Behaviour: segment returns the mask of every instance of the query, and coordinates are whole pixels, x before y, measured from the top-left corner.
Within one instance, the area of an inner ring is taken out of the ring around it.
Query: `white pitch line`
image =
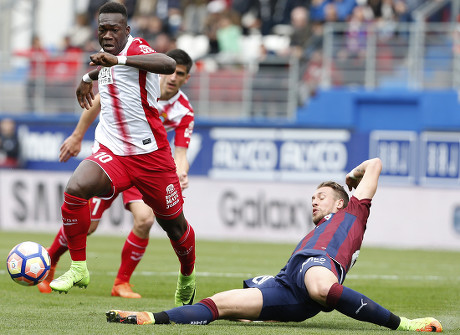
[[[460,277],[450,277],[435,275],[428,275],[424,276],[420,275],[410,275],[406,276],[394,275],[357,275],[351,274],[346,276],[347,279],[356,280],[360,280],[364,279],[371,280],[392,280],[390,281],[401,280],[426,281],[453,280],[460,282]],[[198,272],[195,274],[199,277],[231,278],[237,278],[246,279],[260,275],[261,274],[239,273],[206,272]],[[170,276],[177,277],[178,272],[141,271],[135,271],[134,275],[147,277],[162,276]],[[114,277],[118,274],[115,272],[103,272],[90,270],[90,273],[99,275],[103,274]],[[0,275],[8,274],[6,270],[0,270]]]

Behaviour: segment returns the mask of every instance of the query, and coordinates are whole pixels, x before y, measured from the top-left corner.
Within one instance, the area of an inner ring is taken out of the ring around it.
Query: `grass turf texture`
[[[247,323],[219,320],[207,326],[174,325],[141,326],[106,323],[105,312],[110,309],[161,311],[171,308],[174,303],[174,292],[179,264],[167,239],[151,239],[146,254],[138,266],[131,280],[135,291],[142,295],[143,299],[126,299],[110,296],[111,288],[118,269],[121,249],[124,242],[124,237],[91,236],[88,240],[88,263],[92,281],[86,290],[74,288],[66,295],[57,293],[41,294],[36,287],[23,287],[13,282],[6,271],[6,257],[11,248],[19,242],[30,240],[48,247],[54,236],[47,234],[15,233],[0,231],[0,248],[4,266],[0,270],[0,334],[147,334],[281,334],[395,334],[408,332],[392,332],[385,328],[351,319],[337,312],[322,313],[301,323]],[[396,314],[410,318],[431,316],[440,320],[446,334],[460,334],[460,252],[379,249],[373,248],[363,248],[357,263],[348,275],[345,285],[364,294],[388,308]],[[197,291],[196,302],[219,291],[242,287],[242,280],[253,276],[265,274],[276,274],[285,263],[295,246],[290,244],[212,242],[197,240]],[[68,252],[61,259],[57,269],[57,277],[67,270],[70,262]]]

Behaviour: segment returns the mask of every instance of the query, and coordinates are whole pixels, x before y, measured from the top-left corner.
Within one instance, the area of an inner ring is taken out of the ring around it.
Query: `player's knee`
[[[187,230],[187,223],[183,215],[182,215],[174,219],[168,220],[167,220],[157,217],[158,222],[162,228],[167,234],[170,239],[175,240],[179,240]]]
[[[330,289],[330,285],[328,283],[316,282],[315,285],[311,285],[308,289],[308,291],[310,298],[322,305],[326,307],[326,302],[328,294]]]
[[[152,226],[153,226],[154,222],[154,216],[153,214],[148,216],[139,217],[134,220],[134,230],[135,230],[144,235],[149,233]]]

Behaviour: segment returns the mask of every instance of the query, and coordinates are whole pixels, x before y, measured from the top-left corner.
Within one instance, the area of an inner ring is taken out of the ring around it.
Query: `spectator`
[[[164,33],[163,25],[163,21],[159,18],[153,15],[147,15],[143,14],[135,17],[135,22],[132,28],[135,28],[136,35],[145,39],[149,44],[153,44],[155,40],[160,34]]]
[[[282,55],[288,54],[293,56],[297,58],[301,58],[303,54],[306,47],[307,43],[312,36],[312,28],[309,19],[309,12],[307,8],[303,6],[299,6],[294,8],[291,12],[291,23],[290,25],[292,29],[290,33],[290,42],[289,49],[282,52]]]
[[[206,19],[204,28],[204,32],[208,38],[209,42],[209,54],[217,54],[219,51],[219,47],[217,37],[217,31],[219,28],[219,23],[224,11],[226,10],[226,5],[224,1],[219,0],[215,0],[208,3],[207,8],[208,14]]]
[[[175,40],[171,38],[168,34],[164,33],[161,33],[157,35],[157,36],[152,42],[152,48],[156,51],[161,53],[165,53],[170,50],[176,48]]]
[[[46,61],[48,57],[48,53],[42,46],[40,37],[35,34],[32,38],[31,45],[30,49],[23,51],[19,51],[15,53],[18,56],[27,57],[30,61],[28,78],[26,86],[27,104],[28,110],[33,112],[37,107],[35,102],[37,94],[36,95],[37,87],[41,84],[43,85],[45,79],[46,67]]]
[[[69,38],[69,44],[82,50],[87,51],[94,51],[94,47],[89,48],[93,35],[91,28],[88,23],[88,17],[85,13],[80,13],[75,15],[75,23],[68,32],[67,35]]]
[[[207,11],[207,0],[182,0],[184,13],[183,16],[183,28],[184,32],[196,35],[201,34],[204,30],[204,26],[206,21]]]
[[[257,26],[263,36],[264,35],[272,34],[272,28],[279,24],[289,24],[290,20],[290,14],[293,8],[300,6],[309,6],[310,0],[287,0],[283,1],[275,0],[267,0],[263,1],[257,0],[232,0],[232,9],[239,13],[242,18],[249,14],[254,15],[257,19]],[[252,23],[252,27],[253,29],[256,25]]]
[[[16,130],[16,124],[13,120],[9,118],[5,118],[0,121],[0,167],[6,168],[4,167],[14,168],[20,166],[20,146]]]
[[[331,21],[333,17],[335,19],[332,21],[346,21],[353,9],[356,5],[356,0],[312,0],[311,6],[310,8],[312,21],[320,22]]]
[[[241,51],[241,39],[242,35],[240,26],[234,21],[236,21],[232,16],[232,12],[227,11],[222,14],[218,23],[218,27],[216,33],[219,51],[223,56],[237,56]]]
[[[365,12],[366,10],[364,6],[358,6],[353,9],[352,14],[348,23],[346,35],[346,48],[341,50],[339,58],[342,60],[355,59],[361,62],[364,62],[366,51],[367,36],[368,30],[368,25],[371,21],[366,18]]]
[[[157,0],[156,3],[155,9],[153,14],[159,18],[163,23],[164,31],[172,38],[176,38],[180,30],[182,24],[181,1],[177,0]]]

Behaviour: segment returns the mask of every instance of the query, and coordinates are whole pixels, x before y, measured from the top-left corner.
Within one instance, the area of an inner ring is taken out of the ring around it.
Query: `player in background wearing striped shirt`
[[[91,64],[99,67],[84,76],[77,90],[77,99],[83,108],[90,109],[94,96],[92,89],[92,80],[98,80],[101,108],[100,120],[96,128],[94,154],[85,159],[75,170],[66,187],[62,209],[63,229],[72,261],[70,270],[50,283],[50,288],[55,291],[67,293],[73,286],[86,287],[89,283],[89,273],[86,263],[86,238],[91,222],[89,200],[95,196],[109,199],[135,185],[140,192],[146,204],[152,208],[158,223],[167,234],[181,264],[177,295],[184,304],[192,302],[195,290],[195,240],[193,228],[187,222],[182,211],[183,201],[179,179],[166,135],[160,116],[158,100],[160,96],[159,74],[169,75],[174,73],[177,63],[169,56],[157,53],[142,39],[132,37],[127,23],[126,8],[119,3],[109,2],[100,8],[98,20],[98,35],[103,51],[91,56]]]
[[[190,306],[182,306],[158,313],[111,310],[106,313],[108,322],[116,322],[138,324],[185,324],[204,325],[218,319],[239,319],[269,321],[303,321],[316,315],[321,311],[328,312],[336,310],[356,320],[368,322],[395,330],[405,330],[429,332],[442,332],[442,327],[439,321],[429,317],[410,320],[404,317],[399,317],[361,293],[342,285],[349,270],[357,259],[370,213],[371,201],[376,192],[382,164],[378,157],[363,162],[347,174],[345,181],[350,191],[355,188],[351,200],[343,187],[335,182],[330,181],[321,183],[312,196],[312,219],[316,227],[302,239],[294,250],[287,263],[276,276],[259,276],[244,281],[245,288],[221,292]]]

